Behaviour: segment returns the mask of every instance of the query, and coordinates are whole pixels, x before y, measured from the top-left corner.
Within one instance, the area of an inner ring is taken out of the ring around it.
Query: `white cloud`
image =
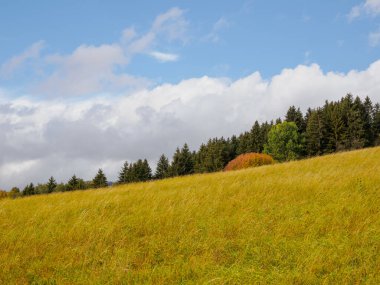
[[[121,39],[121,43],[125,45],[127,44],[133,39],[137,36],[137,34],[133,26],[128,28],[124,29],[122,33]]]
[[[374,32],[371,32],[369,35],[369,42],[370,46],[375,47],[379,45],[380,43],[380,29]]]
[[[99,96],[95,99],[74,100],[64,99],[44,101],[29,98],[9,99],[4,89],[0,94],[0,187],[8,189],[14,185],[23,186],[31,182],[45,182],[51,174],[59,181],[65,181],[74,173],[86,179],[91,179],[99,167],[103,167],[110,180],[114,180],[123,161],[127,159],[131,161],[146,157],[151,163],[156,161],[161,152],[171,156],[176,147],[186,142],[193,148],[197,148],[201,142],[205,142],[208,138],[218,136],[229,136],[249,129],[255,120],[264,121],[283,116],[290,105],[300,106],[304,112],[307,107],[320,106],[327,100],[337,100],[349,92],[362,96],[370,96],[375,102],[380,102],[380,61],[376,61],[364,71],[353,70],[345,74],[332,72],[324,73],[318,65],[301,65],[291,69],[286,69],[269,80],[264,80],[258,72],[234,81],[229,79],[204,77],[187,79],[175,84],[164,84],[151,89],[144,89],[127,96]],[[114,52],[115,58],[119,52]]]
[[[231,24],[225,17],[221,17],[214,23],[210,33],[207,34],[203,39],[203,40],[213,42],[215,43],[220,41],[220,37],[219,35],[222,30],[230,27],[231,25]]]
[[[177,61],[179,57],[177,54],[166,53],[155,51],[151,52],[149,54],[156,59],[161,62],[170,62]]]
[[[350,12],[347,16],[350,21],[351,21],[359,17],[364,13],[368,15],[375,16],[379,15],[380,13],[380,0],[364,0],[366,1],[362,3],[353,7]]]
[[[184,12],[181,8],[174,7],[167,11],[167,12],[157,16],[152,26],[151,31],[157,33],[164,33],[170,41],[175,40],[180,40],[186,43],[187,39],[186,33],[188,26],[188,21],[185,20],[184,16]]]
[[[18,55],[13,57],[3,64],[1,65],[0,72],[0,76],[6,78],[12,76],[14,72],[18,69],[26,62],[31,59],[39,58],[41,51],[44,47],[44,42],[42,41],[38,41],[33,44],[23,52],[22,53]]]
[[[123,30],[117,42],[96,46],[83,44],[67,54],[52,54],[41,56],[40,52],[44,45],[43,42],[37,42],[21,54],[12,58],[1,66],[0,75],[10,75],[30,59],[40,59],[39,65],[43,66],[43,71],[34,82],[32,92],[52,97],[57,96],[79,96],[105,92],[129,92],[149,86],[150,81],[145,78],[137,78],[125,72],[129,63],[136,54],[143,54],[148,55],[162,62],[178,60],[179,55],[160,52],[155,50],[157,45],[163,46],[175,40],[184,43],[187,39],[186,35],[188,23],[184,17],[184,11],[178,8],[171,8],[166,12],[157,16],[147,32],[138,35],[133,26]],[[29,79],[35,70],[31,69]]]
[[[380,0],[366,0],[364,4],[364,8],[369,14],[376,15],[380,14]]]
[[[360,6],[354,6],[351,10],[349,14],[347,16],[350,21],[351,21],[357,18],[361,15],[362,7],[362,6],[358,5]]]
[[[115,44],[113,45],[89,46],[83,45],[79,47],[71,54],[63,56],[59,55],[46,56],[46,62],[54,67],[54,72],[39,84],[35,91],[52,96],[70,96],[97,93],[106,91],[110,92],[114,92],[122,90],[126,88],[138,89],[144,87],[148,84],[148,80],[132,76],[125,73],[119,73],[115,72],[115,68],[124,68],[129,61],[120,45]]]

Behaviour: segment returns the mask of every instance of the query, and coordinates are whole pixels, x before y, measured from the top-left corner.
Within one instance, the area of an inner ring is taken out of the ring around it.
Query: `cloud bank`
[[[255,120],[261,121],[274,119],[284,115],[289,105],[300,106],[305,112],[305,108],[322,105],[326,99],[335,100],[350,92],[356,95],[369,96],[376,102],[380,102],[380,61],[376,61],[363,71],[354,70],[344,74],[332,72],[324,73],[318,65],[301,65],[291,69],[284,69],[281,73],[265,81],[257,71],[244,78],[237,79],[201,77],[184,80],[176,84],[164,84],[151,88],[144,88],[131,94],[100,94],[95,98],[76,100],[72,98],[41,100],[30,97],[12,99],[8,91],[0,88],[0,188],[8,189],[13,186],[23,187],[26,183],[46,182],[51,174],[59,181],[66,181],[73,173],[85,179],[91,179],[99,167],[102,167],[110,180],[114,180],[124,160],[134,161],[139,158],[146,158],[154,164],[162,152],[171,156],[176,147],[186,142],[194,149],[211,137],[220,136],[229,136],[249,129]],[[119,59],[120,54],[117,48],[107,45],[104,49],[111,49],[114,56],[110,60]],[[93,64],[102,66],[102,61]],[[78,47],[77,54],[82,51]]]

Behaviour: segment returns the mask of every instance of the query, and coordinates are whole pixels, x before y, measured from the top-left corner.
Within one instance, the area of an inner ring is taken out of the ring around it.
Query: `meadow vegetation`
[[[237,170],[253,167],[257,167],[259,166],[273,164],[274,162],[273,158],[270,155],[257,153],[249,153],[245,154],[242,154],[237,157],[231,161],[227,164],[224,170],[226,171]]]
[[[134,183],[94,190],[66,192],[26,197],[22,199],[0,199],[0,284],[168,284],[380,284],[380,147],[361,150],[237,171],[192,175],[142,183]]]

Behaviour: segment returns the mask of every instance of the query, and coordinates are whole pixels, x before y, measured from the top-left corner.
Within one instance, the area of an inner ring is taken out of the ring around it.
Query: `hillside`
[[[127,185],[106,189],[70,192],[0,201],[0,284],[19,284],[36,282],[36,284],[139,284],[143,283],[162,284],[174,283],[195,284],[251,284],[255,282],[279,284],[360,284],[380,284],[380,147],[240,171],[182,177],[153,182]]]

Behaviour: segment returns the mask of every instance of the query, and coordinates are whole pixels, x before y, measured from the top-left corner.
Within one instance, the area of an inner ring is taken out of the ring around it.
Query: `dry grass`
[[[63,193],[12,200],[0,200],[0,284],[137,284],[333,284],[380,284],[380,147],[294,162],[232,172],[192,176],[83,192]]]

